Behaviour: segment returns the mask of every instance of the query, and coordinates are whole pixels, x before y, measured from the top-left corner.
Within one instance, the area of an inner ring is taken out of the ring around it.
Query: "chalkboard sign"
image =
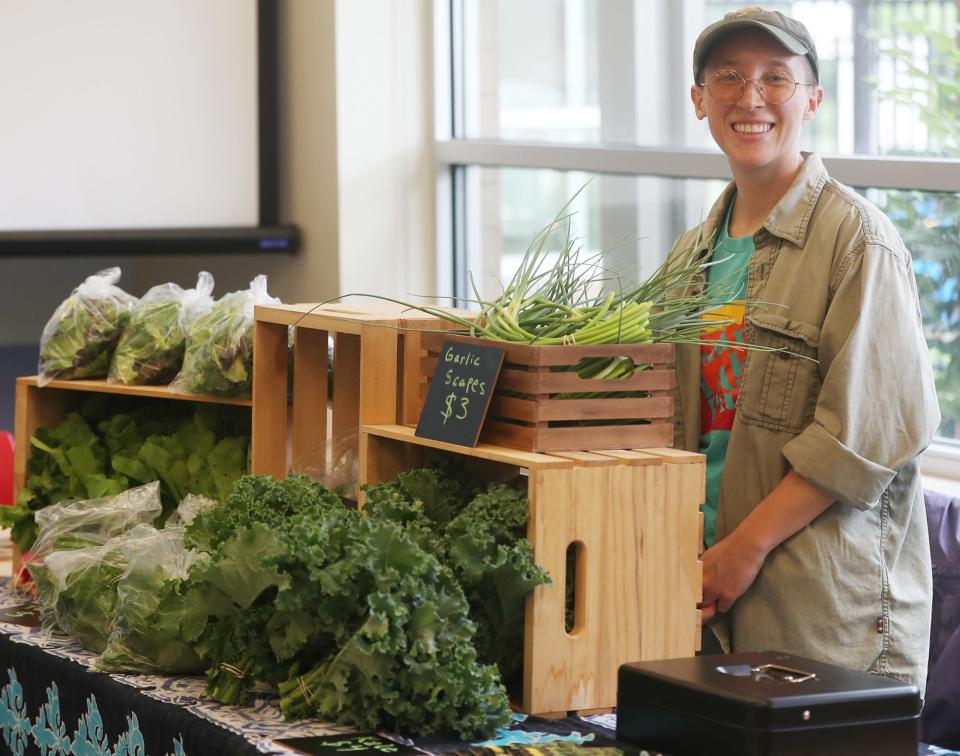
[[[494,388],[504,357],[504,349],[455,341],[444,341],[416,431],[416,436],[466,446],[475,446],[493,394]]]

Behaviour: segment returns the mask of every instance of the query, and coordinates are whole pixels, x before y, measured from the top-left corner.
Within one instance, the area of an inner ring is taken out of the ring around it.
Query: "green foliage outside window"
[[[960,439],[960,193],[907,191],[886,191],[885,210],[896,225],[913,255],[926,336],[934,368],[942,417],[940,435],[949,439]],[[927,129],[929,154],[960,158],[960,21],[938,28],[919,22],[900,24],[897,30],[899,34],[927,37],[930,47],[926,69],[917,67],[914,56],[889,42],[881,48],[883,54],[897,60],[912,84],[880,91],[879,97],[913,109]]]

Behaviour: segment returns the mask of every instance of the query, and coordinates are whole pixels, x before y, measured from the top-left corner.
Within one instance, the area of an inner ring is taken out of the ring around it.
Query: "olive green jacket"
[[[923,334],[911,257],[892,224],[879,209],[828,176],[819,157],[810,154],[797,178],[754,237],[756,250],[749,265],[748,282],[746,341],[788,351],[748,353],[720,488],[717,540],[730,533],[791,469],[836,499],[823,514],[772,551],[754,583],[713,626],[725,647],[733,651],[775,649],[911,681],[923,690],[926,676],[931,608],[931,561],[917,457],[931,440],[940,420],[930,361]],[[679,348],[677,446],[697,451],[700,425],[700,356],[696,345]],[[697,245],[709,256],[714,234],[736,187],[729,185],[703,224],[679,237],[671,256]]]

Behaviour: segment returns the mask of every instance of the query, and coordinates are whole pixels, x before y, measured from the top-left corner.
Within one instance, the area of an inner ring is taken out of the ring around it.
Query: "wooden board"
[[[290,470],[310,474],[326,469],[328,388],[328,331],[296,327],[294,331],[294,364],[293,395],[297,398],[296,411],[292,411],[292,433]]]
[[[167,385],[145,386],[129,386],[117,383],[110,383],[103,379],[91,379],[87,380],[52,380],[42,388],[48,391],[61,390],[103,393],[198,402],[248,406],[252,406],[252,400],[247,398],[232,398],[193,393],[172,389]],[[21,381],[28,385],[38,387],[38,380],[36,376],[17,378],[18,386]]]
[[[376,299],[363,302],[349,302],[314,304],[262,305],[255,306],[255,320],[279,324],[360,335],[361,325],[376,322],[400,329],[421,327],[427,330],[436,330],[439,321],[443,328],[452,328],[456,324],[407,306]],[[477,313],[455,308],[435,308],[440,311],[447,312],[461,318],[473,318]]]
[[[359,334],[336,332],[334,336],[334,365],[331,434],[330,442],[331,446],[332,464],[336,465],[345,455],[351,453],[359,444],[359,423],[361,381],[360,377],[361,363],[361,343]],[[296,396],[294,396],[294,407],[296,412]]]
[[[658,446],[672,442],[674,434],[673,424],[666,422],[637,425],[616,425],[568,427],[561,428],[526,426],[503,422],[488,417],[481,433],[481,439],[485,442],[545,453],[564,450],[591,450],[624,447]]]
[[[288,435],[287,412],[288,340],[288,327],[256,320],[254,327],[253,394],[251,471],[255,474],[283,478],[287,471],[287,439]]]
[[[556,456],[540,454],[482,443],[471,449],[430,439],[417,438],[414,434],[415,429],[409,426],[389,425],[370,425],[363,428],[364,433],[405,442],[452,453],[459,454],[514,466],[534,469],[542,467],[559,468],[573,467],[573,461]]]
[[[656,364],[665,364],[674,362],[675,348],[673,344],[657,343],[603,344],[593,345],[545,346],[536,344],[521,344],[498,341],[494,343],[506,350],[505,361],[520,364],[534,366],[557,366],[574,364],[583,358],[629,356],[636,362],[644,362]],[[435,352],[444,338],[466,342],[477,342],[478,338],[467,335],[457,335],[445,334],[441,337],[431,335],[424,338],[424,347]]]

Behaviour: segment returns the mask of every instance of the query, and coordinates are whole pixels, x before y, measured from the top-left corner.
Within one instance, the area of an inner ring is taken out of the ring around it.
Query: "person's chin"
[[[756,144],[757,145],[736,145],[727,152],[728,159],[745,168],[761,168],[766,166],[775,161],[777,156],[775,151],[768,146]]]

